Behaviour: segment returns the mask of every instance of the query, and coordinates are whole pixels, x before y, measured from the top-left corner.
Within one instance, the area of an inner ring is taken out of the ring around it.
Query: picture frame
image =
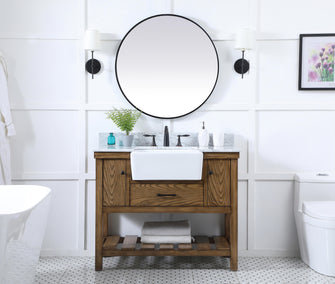
[[[335,49],[335,34],[300,34],[299,41],[299,75],[298,90],[335,90],[335,76],[334,71]]]

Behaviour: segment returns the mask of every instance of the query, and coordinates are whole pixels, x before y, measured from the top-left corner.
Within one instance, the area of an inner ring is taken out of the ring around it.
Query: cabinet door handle
[[[123,171],[122,170],[121,175],[125,175],[125,172]]]
[[[178,196],[175,194],[159,194],[158,192],[157,196],[160,197],[169,197]]]
[[[208,172],[210,176],[211,175],[213,174],[213,171],[210,171]]]

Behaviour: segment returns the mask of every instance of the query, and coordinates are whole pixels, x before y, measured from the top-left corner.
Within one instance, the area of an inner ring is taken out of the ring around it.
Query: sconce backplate
[[[234,65],[234,69],[237,73],[241,74],[245,74],[249,70],[250,66],[249,62],[245,59],[243,59],[241,58],[236,61]],[[242,64],[243,66],[243,72],[242,69]]]
[[[101,65],[99,61],[95,59],[91,59],[87,61],[85,67],[87,72],[91,74],[97,74],[101,69]],[[93,60],[93,65],[92,63]]]

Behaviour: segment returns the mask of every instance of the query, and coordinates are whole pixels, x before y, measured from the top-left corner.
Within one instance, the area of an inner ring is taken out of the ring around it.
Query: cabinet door
[[[230,160],[220,160],[215,159],[211,160],[208,160],[207,187],[207,206],[230,206],[230,183],[231,185],[230,178],[231,180],[230,173]]]
[[[127,194],[126,185],[126,160],[104,160],[103,165],[103,206],[126,206],[126,192]]]

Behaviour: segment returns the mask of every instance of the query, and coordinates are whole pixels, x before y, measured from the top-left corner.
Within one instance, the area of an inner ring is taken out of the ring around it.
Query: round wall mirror
[[[208,99],[216,85],[219,69],[218,55],[214,44],[205,30],[193,21],[181,16],[166,14],[150,17],[136,24],[125,36],[121,42],[117,52],[115,66],[117,81],[124,96],[134,107],[146,114],[154,117],[167,119],[180,117],[190,113],[199,108]]]

